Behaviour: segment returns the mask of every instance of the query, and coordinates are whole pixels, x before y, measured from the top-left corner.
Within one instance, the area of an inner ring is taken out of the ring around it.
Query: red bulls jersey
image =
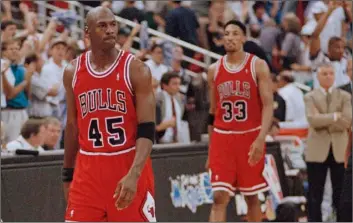
[[[79,133],[79,143],[82,150],[90,152],[115,152],[125,150],[135,146],[136,137],[137,119],[135,110],[133,90],[132,89],[129,76],[129,64],[133,58],[132,54],[122,51],[120,51],[118,56],[110,68],[103,72],[94,71],[90,63],[91,50],[84,53],[79,57],[76,70],[73,81],[73,88],[77,111],[77,122]]]
[[[230,131],[245,132],[261,128],[262,105],[256,79],[255,68],[255,60],[258,58],[252,54],[246,53],[245,59],[241,65],[239,65],[237,69],[232,69],[227,66],[226,61],[227,56],[223,56],[218,62],[214,79],[215,93],[215,100],[216,106],[214,126],[216,129]]]

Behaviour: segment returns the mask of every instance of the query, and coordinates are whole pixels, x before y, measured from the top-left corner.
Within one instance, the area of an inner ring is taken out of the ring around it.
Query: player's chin
[[[232,53],[230,52],[236,52],[236,48],[234,47],[225,47],[225,51],[228,52]]]

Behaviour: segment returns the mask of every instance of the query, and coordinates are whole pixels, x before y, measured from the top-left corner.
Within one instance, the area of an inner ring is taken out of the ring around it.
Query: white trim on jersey
[[[229,193],[229,195],[233,197],[234,195],[235,197],[235,193],[229,189],[225,187],[222,187],[218,186],[216,187],[212,187],[212,190],[213,192],[218,191],[225,191]]]
[[[256,61],[258,58],[257,56],[253,56],[253,58],[252,58],[250,66],[251,74],[256,85],[257,85],[257,81],[256,70],[256,65],[255,67]]]
[[[232,189],[230,190],[235,190],[237,189],[230,184],[225,182],[215,182],[211,183],[212,188],[214,186],[215,187],[222,186]]]
[[[122,57],[124,53],[125,52],[121,50],[118,55],[114,62],[109,68],[104,71],[100,72],[95,71],[91,66],[90,61],[89,63],[91,51],[86,52],[86,64],[87,70],[89,74],[96,78],[103,78],[107,76],[113,72],[118,65],[120,60]]]
[[[238,188],[239,190],[248,191],[253,191],[257,189],[262,188],[267,185],[266,183],[262,183],[262,184],[255,185],[255,186],[247,188],[239,187]]]
[[[134,95],[133,92],[133,90],[130,79],[130,64],[132,60],[133,58],[134,60],[134,56],[131,53],[127,58],[125,62],[124,69],[124,76],[125,74],[124,79],[125,83],[131,94]]]
[[[76,84],[77,78],[77,72],[79,71],[81,63],[82,54],[77,58],[76,65],[76,66],[72,82],[72,88],[73,90]]]
[[[115,152],[91,152],[85,151],[81,149],[80,150],[79,152],[84,155],[93,156],[112,156],[124,154],[129,152],[135,150],[135,147],[133,147],[123,150]]]
[[[230,69],[232,68],[228,67],[227,62],[227,56],[226,54],[223,58],[223,66],[227,72],[232,73],[236,73],[242,70],[246,65],[250,56],[250,54],[248,53],[244,53],[246,54],[244,59],[242,63],[234,69]]]
[[[221,134],[242,134],[250,132],[256,131],[262,128],[260,127],[262,126],[258,126],[258,127],[243,131],[239,131],[223,130],[219,129],[214,127],[214,131]]]
[[[218,75],[221,64],[221,60],[223,59],[223,57],[219,59],[216,63],[216,68],[215,73],[213,78],[215,82],[217,75]]]
[[[267,187],[253,191],[249,192],[245,192],[241,191],[240,192],[242,195],[247,196],[256,195],[262,192],[268,191],[270,189],[267,185]]]

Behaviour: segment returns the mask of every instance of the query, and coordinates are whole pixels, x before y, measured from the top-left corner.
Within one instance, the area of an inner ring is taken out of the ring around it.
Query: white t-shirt
[[[169,71],[167,66],[163,64],[159,64],[159,65],[155,63],[151,58],[144,63],[150,68],[153,78],[155,78],[159,83],[163,75],[164,74]]]
[[[306,127],[307,125],[307,121],[305,111],[304,95],[302,91],[293,84],[288,84],[284,87],[279,89],[278,92],[281,97],[285,100],[286,106],[286,110],[285,121],[290,123],[286,123],[289,125],[286,125],[283,123],[280,124],[280,127],[286,128],[286,126],[289,128],[294,126],[299,127]]]
[[[34,147],[28,143],[26,139],[25,139],[21,136],[19,136],[16,140],[9,142],[6,146],[6,150],[13,153],[18,149],[33,150],[41,152],[45,151],[44,150],[41,146],[35,147]]]

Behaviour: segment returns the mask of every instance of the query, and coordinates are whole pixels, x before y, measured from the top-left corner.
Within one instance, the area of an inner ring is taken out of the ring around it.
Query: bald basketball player
[[[118,26],[113,13],[106,7],[97,7],[89,11],[86,18],[85,34],[91,44],[90,51],[84,53],[74,60],[64,70],[64,84],[66,89],[67,107],[67,123],[65,133],[65,148],[63,170],[64,194],[68,201],[65,220],[71,222],[126,221],[124,222],[156,221],[154,197],[154,181],[150,157],[155,131],[155,109],[156,105],[153,90],[150,70],[130,53],[115,49]]]

